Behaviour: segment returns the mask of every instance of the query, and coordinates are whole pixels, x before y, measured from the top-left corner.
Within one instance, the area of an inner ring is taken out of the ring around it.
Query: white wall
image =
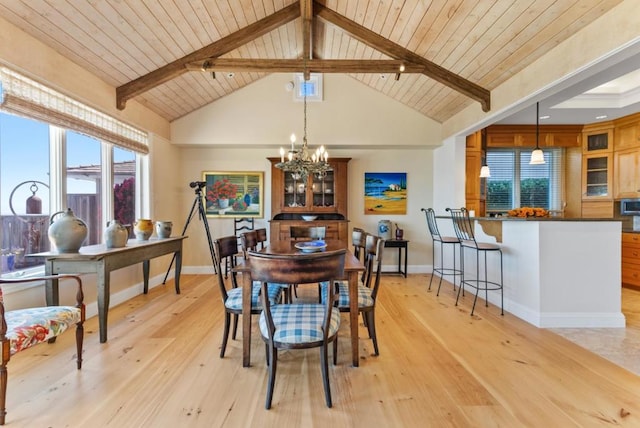
[[[371,147],[390,148],[439,146],[441,130],[440,124],[344,75],[326,74],[324,78],[324,102],[308,102],[308,130],[309,144],[315,146],[322,144],[330,147],[364,148]],[[303,103],[293,100],[293,93],[285,91],[285,84],[293,79],[293,75],[288,73],[270,75],[188,115],[171,123],[171,142],[180,145],[216,146],[276,147],[289,145],[289,135],[294,132],[301,142],[303,131]]]
[[[404,229],[405,239],[411,240],[408,263],[410,272],[427,271],[427,265],[431,259],[431,242],[426,233],[426,224],[420,208],[431,206],[433,183],[433,175],[431,169],[433,154],[431,150],[421,149],[410,149],[399,151],[385,149],[335,150],[335,157],[352,157],[349,166],[349,189],[348,204],[350,227],[361,227],[372,232],[376,232],[378,220],[388,219]],[[264,219],[256,219],[256,227],[269,227],[268,221],[273,215],[271,208],[271,181],[270,164],[266,157],[272,157],[276,154],[275,149],[266,149],[185,147],[181,149],[183,172],[176,185],[181,195],[176,200],[180,201],[182,211],[176,221],[183,228],[195,198],[195,191],[189,187],[189,182],[202,179],[202,173],[206,171],[263,171],[265,175]],[[407,172],[408,195],[407,214],[389,216],[365,215],[363,191],[364,187],[364,173],[373,171],[388,172]],[[184,260],[185,272],[209,272],[212,266],[204,223],[196,218],[189,223],[187,232],[188,238],[185,242]],[[233,234],[233,219],[208,218],[209,231],[213,238]],[[394,264],[397,259],[395,253],[390,252],[385,259],[385,264]]]

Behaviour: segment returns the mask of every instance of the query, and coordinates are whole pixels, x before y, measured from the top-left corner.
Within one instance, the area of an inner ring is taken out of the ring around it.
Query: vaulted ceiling
[[[229,94],[273,72],[314,71],[343,73],[439,122],[443,122],[472,103],[479,103],[485,111],[490,107],[490,92],[554,47],[616,5],[620,0],[330,0],[315,2],[308,0],[124,0],[117,1],[58,0],[54,1],[0,0],[1,16],[116,88],[119,107],[126,108],[126,100],[134,99],[171,121]],[[406,69],[398,76],[398,67],[402,64]]]

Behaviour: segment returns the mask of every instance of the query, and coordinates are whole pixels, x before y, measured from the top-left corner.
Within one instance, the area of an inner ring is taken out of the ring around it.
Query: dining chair
[[[41,343],[54,341],[56,337],[76,324],[75,336],[76,342],[76,366],[79,371],[82,366],[82,356],[83,348],[85,312],[84,297],[81,278],[75,275],[61,274],[60,275],[36,276],[25,278],[0,278],[0,341],[2,345],[2,361],[0,367],[0,425],[5,425],[7,384],[8,378],[7,365],[11,357],[17,353]],[[10,310],[5,309],[2,291],[3,285],[43,281],[53,279],[60,280],[60,285],[66,284],[71,280],[76,283],[75,306],[56,306],[34,307]],[[44,363],[46,358],[39,357]]]
[[[328,368],[328,344],[334,342],[333,353],[337,351],[337,334],[340,324],[340,313],[334,307],[335,297],[333,287],[327,287],[326,304],[314,303],[304,303],[288,305],[273,305],[267,299],[263,299],[264,310],[260,316],[259,325],[262,337],[266,345],[266,359],[269,370],[269,376],[265,408],[271,408],[279,349],[302,349],[319,347],[326,406],[332,407]],[[309,253],[289,256],[249,252],[251,272],[251,278],[262,283],[263,294],[265,294],[269,283],[307,283],[332,282],[344,276],[344,270],[346,249],[333,251]]]
[[[458,252],[460,241],[457,236],[444,236],[440,234],[437,223],[435,211],[431,208],[425,209],[425,208],[420,209],[425,213],[428,229],[430,233],[433,245],[432,252],[432,272],[429,284],[428,290],[431,290],[434,274],[439,274],[440,278],[436,295],[439,296],[442,280],[444,276],[453,276],[453,289],[456,290],[456,277],[461,274],[461,269],[456,268],[456,252]],[[444,267],[444,246],[449,244],[452,248],[453,260],[453,267]],[[439,265],[436,267],[436,243],[439,248]]]
[[[459,209],[445,208],[451,215],[455,232],[460,244],[461,280],[456,299],[456,306],[462,291],[464,297],[464,287],[468,285],[476,290],[471,313],[473,315],[478,296],[481,289],[485,291],[485,306],[488,306],[488,290],[499,290],[501,299],[501,315],[504,315],[503,276],[503,263],[502,250],[499,244],[484,242],[478,242],[475,237],[472,223],[467,209],[463,207]],[[499,254],[500,266],[500,282],[492,281],[488,281],[487,254],[491,252]],[[476,257],[476,277],[471,279],[467,276],[465,269],[465,256],[466,250],[470,250],[474,252]],[[480,254],[482,253],[484,257],[484,272],[480,271]]]
[[[362,314],[364,322],[374,346],[374,354],[379,356],[379,352],[375,324],[375,308],[380,284],[382,260],[385,241],[381,237],[367,233],[364,251],[365,277],[365,284],[358,284],[358,312]],[[349,286],[347,281],[342,280],[334,283],[337,288],[336,293],[338,297],[337,306],[340,312],[350,312]],[[326,296],[326,290],[330,284],[326,282],[322,282],[322,297]],[[336,353],[334,353],[334,360],[336,357]]]
[[[236,265],[236,258],[238,245],[236,236],[232,235],[214,240],[214,250],[217,266],[218,264],[217,274],[218,282],[223,303],[225,310],[225,322],[223,335],[223,339],[220,352],[220,358],[224,358],[228,339],[231,320],[233,314],[233,323],[232,340],[236,339],[238,316],[242,314],[242,288],[237,285],[237,273],[232,270]],[[259,295],[261,291],[260,283],[254,282],[252,290],[251,305],[251,314],[259,314],[262,310],[262,306],[259,299]],[[281,287],[270,285],[267,294],[269,300],[274,304],[279,303],[281,294]],[[222,272],[222,265],[230,265],[230,275],[226,279]]]
[[[290,226],[290,237],[295,240],[308,239],[318,239],[320,240],[325,239],[326,233],[326,226]]]
[[[266,228],[260,228],[255,230],[257,235],[257,241],[260,248],[260,249],[264,249],[267,244],[267,232]]]
[[[259,251],[261,235],[258,229],[242,233],[240,236],[241,245],[243,256],[246,260],[249,251]],[[281,289],[285,303],[292,303],[292,289],[297,299],[297,292],[294,284],[272,284],[274,287],[277,286]],[[254,283],[255,286],[260,284]]]
[[[362,256],[364,255],[364,248],[365,250],[367,232],[360,228],[354,227],[352,231],[352,238],[353,254],[358,260],[362,260]],[[364,284],[366,274],[363,272],[361,280]]]

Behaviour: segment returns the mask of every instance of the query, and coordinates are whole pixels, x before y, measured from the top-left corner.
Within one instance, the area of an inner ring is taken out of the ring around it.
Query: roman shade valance
[[[146,155],[149,151],[147,133],[99,111],[4,67],[0,67],[0,110],[14,114],[49,123],[53,125],[79,132],[126,149]]]

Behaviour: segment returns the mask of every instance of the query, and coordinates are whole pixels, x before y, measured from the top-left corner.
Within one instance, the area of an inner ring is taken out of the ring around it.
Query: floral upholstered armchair
[[[2,358],[0,368],[0,425],[4,425],[6,412],[6,395],[8,375],[7,364],[13,355],[23,350],[53,339],[76,324],[77,368],[81,370],[83,338],[84,334],[83,323],[85,319],[85,309],[81,278],[74,275],[54,275],[14,279],[0,278],[0,340],[2,348]],[[47,279],[73,280],[77,283],[76,306],[47,306],[6,311],[2,294],[2,285],[11,284],[42,281]]]

